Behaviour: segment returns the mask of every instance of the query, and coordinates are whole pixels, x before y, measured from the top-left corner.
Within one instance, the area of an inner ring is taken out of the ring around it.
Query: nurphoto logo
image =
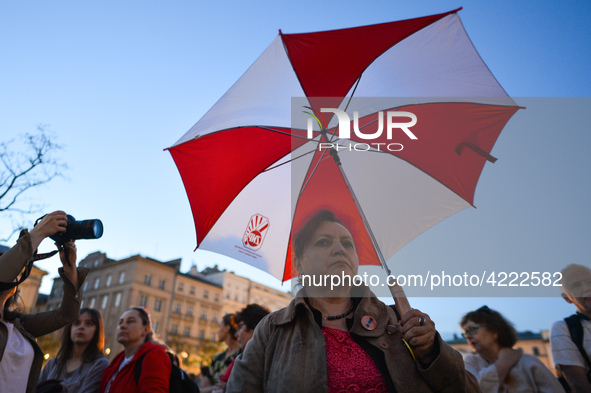
[[[338,122],[338,139],[351,139],[351,123],[353,123],[353,132],[358,139],[365,140],[372,140],[383,139],[382,135],[384,131],[384,118],[386,118],[386,140],[391,141],[395,135],[394,130],[401,130],[406,136],[412,140],[416,140],[419,138],[409,129],[417,124],[417,116],[411,112],[390,110],[385,113],[382,111],[377,112],[377,129],[373,132],[367,133],[362,131],[359,126],[359,115],[357,111],[353,112],[353,122],[345,111],[335,108],[321,108],[319,111],[324,113],[328,112],[336,115]],[[319,143],[319,150],[326,149],[365,151],[371,150],[372,148],[377,150],[386,149],[390,151],[401,151],[404,146],[400,143],[371,142],[369,143],[349,143],[349,145],[339,144],[335,142],[324,141]],[[320,120],[313,112],[303,111],[313,117],[307,119],[307,139],[314,139],[313,122],[314,118],[322,130],[328,130],[328,125],[323,117],[324,124]],[[403,119],[407,119],[407,121],[399,121]]]

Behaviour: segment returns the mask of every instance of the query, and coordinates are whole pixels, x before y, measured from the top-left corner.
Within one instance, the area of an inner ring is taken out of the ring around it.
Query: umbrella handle
[[[408,300],[406,296],[403,288],[395,280],[394,285],[389,285],[390,291],[395,302],[395,305],[401,317],[407,312],[411,310],[411,307]]]

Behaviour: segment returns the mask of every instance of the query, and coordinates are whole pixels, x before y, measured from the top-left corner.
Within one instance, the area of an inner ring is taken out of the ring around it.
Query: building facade
[[[27,279],[22,283],[18,286],[19,290],[19,295],[21,299],[23,307],[24,313],[33,312],[35,308],[39,295],[39,290],[43,277],[49,273],[33,265],[30,273]]]
[[[264,286],[230,272],[208,269],[200,274],[194,265],[188,273],[180,273],[181,259],[164,262],[138,255],[120,260],[108,259],[105,253],[95,252],[80,261],[78,266],[90,268],[90,272],[83,286],[82,306],[99,310],[103,315],[105,331],[105,348],[110,360],[123,349],[116,339],[116,330],[120,316],[130,307],[139,306],[147,308],[152,320],[152,329],[158,338],[169,346],[182,357],[185,369],[197,372],[200,365],[208,363],[210,355],[220,350],[216,335],[220,319],[228,312],[234,312],[255,301],[274,311],[287,305],[291,299],[291,295]],[[63,292],[63,282],[58,276],[55,280],[44,309],[49,310],[58,308]]]
[[[272,312],[278,310],[287,306],[293,298],[291,294],[277,290],[255,282],[225,270],[219,270],[217,265],[212,268],[207,268],[198,274],[194,268],[189,274],[195,274],[207,281],[215,283],[223,287],[223,314],[234,313],[245,307],[247,304],[256,303],[266,307]]]
[[[39,295],[39,290],[43,277],[49,273],[33,265],[27,279],[18,286],[20,300],[18,299],[20,308],[26,313],[35,312],[37,302]],[[8,246],[0,245],[0,255],[11,249]]]

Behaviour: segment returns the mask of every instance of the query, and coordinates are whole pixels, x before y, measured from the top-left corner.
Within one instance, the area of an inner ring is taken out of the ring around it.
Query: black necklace
[[[331,320],[336,320],[344,318],[350,314],[353,310],[354,309],[354,305],[352,301],[349,309],[345,312],[341,314],[337,315],[322,317],[326,320],[333,321]]]

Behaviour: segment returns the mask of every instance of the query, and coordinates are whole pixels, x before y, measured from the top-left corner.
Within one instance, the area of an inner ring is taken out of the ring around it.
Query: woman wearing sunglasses
[[[554,393],[563,391],[561,385],[551,371],[536,357],[512,348],[517,341],[517,333],[513,326],[499,313],[484,306],[477,310],[467,313],[462,319],[460,324],[464,332],[463,335],[476,353],[465,358],[466,369],[477,377],[481,388],[484,393],[509,392],[527,392]]]

